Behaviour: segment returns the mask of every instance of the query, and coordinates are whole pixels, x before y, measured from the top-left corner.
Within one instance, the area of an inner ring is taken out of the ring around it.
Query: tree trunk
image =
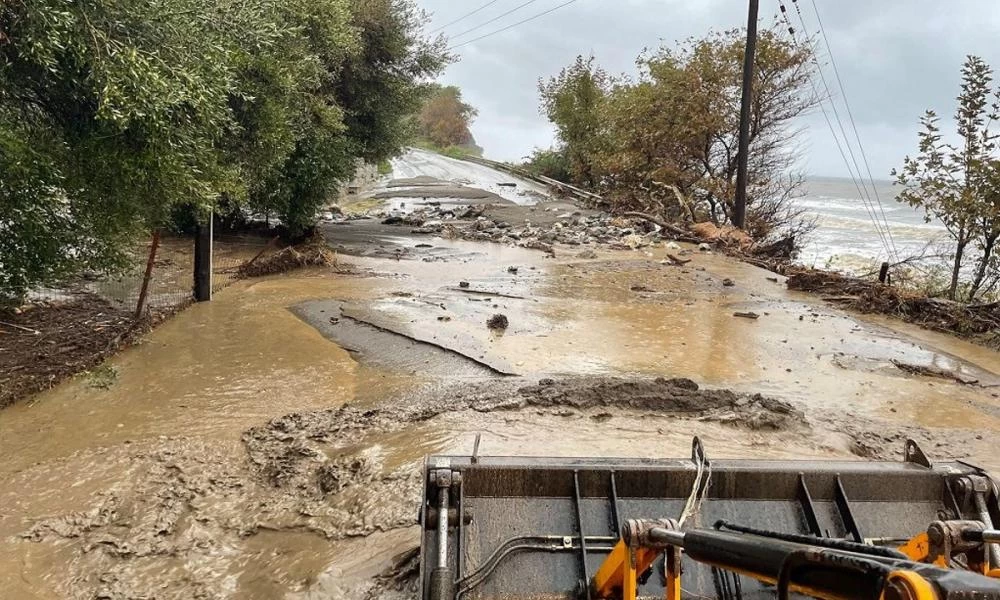
[[[986,237],[983,250],[983,254],[979,262],[976,275],[969,293],[968,301],[972,303],[979,291],[985,278],[989,263],[997,241],[1000,236],[1000,231],[995,231]]]
[[[951,300],[956,300],[957,292],[962,261],[965,248],[969,241],[965,239],[960,239],[957,244],[950,286],[949,288],[948,297]]]

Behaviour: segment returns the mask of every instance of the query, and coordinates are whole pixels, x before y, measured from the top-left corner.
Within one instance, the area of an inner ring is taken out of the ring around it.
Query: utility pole
[[[747,29],[747,37],[743,75],[742,99],[739,134],[738,161],[735,202],[733,217],[733,224],[740,229],[745,227],[746,204],[746,192],[748,176],[748,164],[750,125],[752,106],[753,76],[757,39],[757,28],[759,8],[759,0],[750,0]]]

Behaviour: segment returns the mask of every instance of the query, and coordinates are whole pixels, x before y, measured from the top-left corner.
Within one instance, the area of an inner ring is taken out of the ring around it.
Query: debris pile
[[[1000,348],[1000,303],[978,304],[965,304],[941,298],[935,298],[873,281],[832,272],[810,269],[786,269],[788,289],[823,294],[826,300],[863,312],[892,315],[927,328],[957,334],[994,348]]]
[[[491,318],[487,320],[487,328],[494,330],[506,330],[509,326],[509,320],[505,315],[501,314],[494,314]]]
[[[562,214],[551,224],[534,224],[529,220],[522,224],[517,225],[481,216],[465,228],[452,228],[456,236],[467,240],[491,242],[533,248],[551,253],[554,244],[573,246],[601,244],[618,249],[636,249],[648,246],[662,239],[659,232],[645,230],[643,226],[630,219],[612,216],[606,213],[585,216],[578,212]]]
[[[328,247],[321,237],[315,237],[296,247],[289,246],[269,256],[250,261],[239,268],[239,274],[244,277],[259,277],[267,275],[286,272],[306,266],[323,266],[338,267],[338,254]]]

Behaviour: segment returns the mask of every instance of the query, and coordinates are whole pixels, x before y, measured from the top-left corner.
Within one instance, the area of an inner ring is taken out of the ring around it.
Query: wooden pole
[[[160,238],[159,230],[154,230],[152,236],[152,240],[140,292],[137,303],[135,314],[135,319],[138,320],[142,317],[144,311],[150,282]]]
[[[748,179],[748,161],[751,113],[752,109],[753,74],[757,40],[757,26],[759,7],[759,0],[750,0],[749,7],[743,78],[742,100],[739,133],[737,176],[735,202],[733,214],[733,225],[741,229],[745,227],[746,201],[746,191]]]

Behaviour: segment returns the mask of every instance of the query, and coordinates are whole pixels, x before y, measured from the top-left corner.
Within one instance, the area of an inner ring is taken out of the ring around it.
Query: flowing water
[[[597,260],[551,259],[529,250],[438,239],[401,237],[384,243],[405,246],[414,260],[354,257],[359,276],[313,270],[234,284],[209,303],[187,309],[110,362],[117,376],[106,390],[81,377],[0,413],[0,589],[4,598],[353,598],[369,579],[417,539],[411,524],[421,456],[435,452],[469,452],[475,433],[484,433],[481,452],[495,454],[685,456],[691,434],[702,435],[712,456],[795,457],[855,455],[855,428],[868,427],[873,434],[923,432],[940,443],[925,449],[933,456],[969,456],[997,469],[990,432],[1000,430],[1000,401],[986,388],[906,375],[892,365],[892,359],[953,369],[995,386],[1000,360],[996,354],[945,337],[885,321],[859,320],[788,290],[764,271],[718,256],[696,253],[685,269],[661,265],[664,248],[646,252],[601,252]],[[518,380],[472,370],[464,357],[505,365],[529,382],[545,377],[610,376],[687,376],[705,385],[778,396],[809,415],[796,433],[741,430],[722,423],[615,409],[606,412],[557,409],[485,412],[467,408],[412,422],[390,418],[323,453],[322,460],[352,472],[358,483],[332,496],[317,495],[311,471],[286,481],[269,474],[248,451],[247,433],[291,412],[300,415],[276,430],[277,460],[297,464],[325,434],[296,439],[295,428],[347,405],[404,411],[420,397],[447,403],[457,385],[517,385]],[[349,344],[337,340],[349,310],[384,326]],[[497,312],[507,315],[511,325],[503,334],[486,329],[485,320]],[[435,343],[444,350],[433,353],[388,331]],[[364,359],[368,347],[386,348],[382,364]],[[734,318],[735,310],[761,314],[758,320]]]

